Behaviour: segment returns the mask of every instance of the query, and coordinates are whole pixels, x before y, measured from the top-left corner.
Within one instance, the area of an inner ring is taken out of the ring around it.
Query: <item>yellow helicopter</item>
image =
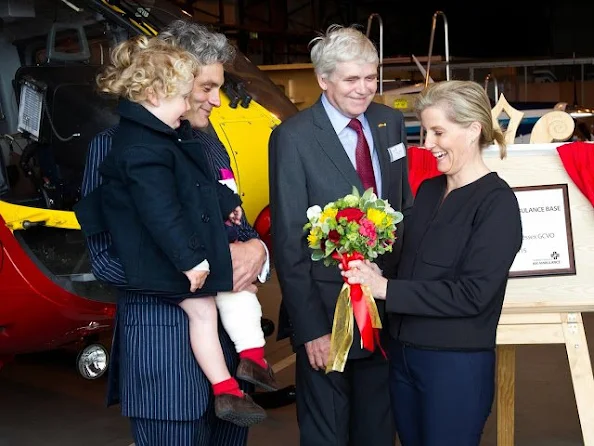
[[[114,292],[94,279],[91,271],[84,238],[72,209],[80,197],[80,189],[88,144],[97,133],[116,124],[115,101],[95,94],[94,77],[115,43],[137,34],[154,36],[173,19],[188,18],[181,8],[166,0],[134,1],[112,0],[36,0],[32,2],[12,2],[0,30],[0,53],[3,62],[0,68],[0,162],[0,365],[12,355],[51,349],[75,343],[90,347],[100,333],[111,328],[114,314]],[[212,128],[227,149],[248,220],[266,242],[269,236],[268,197],[268,139],[273,128],[298,110],[278,87],[243,55],[239,53],[231,66],[227,67],[221,107],[214,110],[210,118]]]

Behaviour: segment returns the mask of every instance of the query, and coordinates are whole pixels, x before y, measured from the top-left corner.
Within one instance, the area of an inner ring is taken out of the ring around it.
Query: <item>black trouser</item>
[[[484,425],[490,413],[494,395],[495,350],[466,352],[419,349],[404,345],[397,341],[392,341],[390,348],[390,387],[394,416],[399,438],[403,446],[479,446]]]
[[[316,371],[311,368],[303,345],[296,351],[296,386],[297,414],[300,433],[300,446],[395,446],[395,434],[390,406],[388,380],[389,370],[387,361],[378,353],[369,358],[349,360],[343,373],[333,372],[327,374],[323,371]]]

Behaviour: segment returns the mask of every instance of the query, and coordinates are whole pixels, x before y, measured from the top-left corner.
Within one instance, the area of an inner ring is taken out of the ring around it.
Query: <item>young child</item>
[[[278,387],[271,368],[264,358],[264,337],[261,326],[262,311],[256,295],[250,292],[220,292],[211,288],[203,292],[196,292],[205,285],[210,269],[209,258],[205,259],[191,269],[178,272],[185,274],[190,282],[190,293],[163,296],[179,304],[188,316],[191,347],[197,362],[212,386],[215,397],[215,413],[221,418],[243,426],[248,426],[263,420],[266,416],[264,410],[240,390],[238,383],[227,368],[218,336],[217,315],[221,317],[222,324],[234,343],[241,359],[235,376],[268,390],[276,390]],[[182,116],[190,109],[188,100],[193,88],[194,75],[199,68],[191,54],[155,38],[138,37],[122,43],[112,50],[111,64],[96,78],[101,92],[114,94],[120,98],[121,122],[132,121],[133,125],[125,128],[138,130],[138,141],[145,141],[154,132],[163,144],[162,151],[178,156],[182,151],[179,144],[190,139],[187,121],[182,121]],[[143,163],[135,164],[136,173],[126,162],[126,151],[134,150],[137,157],[145,149],[141,142],[133,148],[118,146],[116,131],[112,150],[101,167],[105,187],[109,188],[109,181],[124,185],[124,193],[129,193],[138,218],[152,235],[175,230],[167,227],[153,227],[150,219],[143,218],[143,203],[133,187],[143,181]],[[239,225],[242,215],[239,196],[226,186],[214,181],[220,208],[229,219],[228,223],[220,222],[226,229],[227,238],[226,243],[235,241],[236,233],[231,225]],[[171,169],[158,181],[147,180],[143,185],[146,198],[157,200],[162,188],[178,188],[175,177],[184,174]],[[125,219],[106,218],[116,250],[125,242],[118,239],[115,225],[128,224]],[[113,216],[122,211],[117,204],[103,198],[102,205],[104,214]],[[210,232],[201,236],[197,229],[196,235],[202,244],[212,243]],[[189,221],[180,198],[180,221]],[[167,197],[181,197],[183,192],[177,189]],[[195,154],[187,158],[189,169],[197,168],[192,165]],[[126,260],[120,255],[127,276]],[[160,246],[165,253],[169,252],[166,246]],[[176,259],[169,258],[174,265]]]

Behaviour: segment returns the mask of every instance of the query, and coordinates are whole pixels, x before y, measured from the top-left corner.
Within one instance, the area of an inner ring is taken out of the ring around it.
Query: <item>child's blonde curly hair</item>
[[[134,102],[146,101],[150,92],[164,97],[170,97],[179,93],[180,86],[191,82],[198,73],[199,67],[195,58],[192,54],[179,48],[156,37],[150,39],[145,36],[139,36],[118,44],[111,52],[111,63],[97,76],[96,81],[101,92],[110,93]]]

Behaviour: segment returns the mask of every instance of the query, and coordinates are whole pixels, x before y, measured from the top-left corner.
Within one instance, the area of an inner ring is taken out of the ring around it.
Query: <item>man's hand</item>
[[[233,268],[233,292],[241,291],[246,289],[255,282],[258,276],[261,271],[266,260],[266,252],[261,242],[257,239],[253,239],[245,242],[237,242],[230,244],[230,249]]]
[[[190,270],[188,271],[184,271],[184,273],[187,277],[190,282],[190,290],[193,294],[197,289],[201,289],[210,271],[196,270]]]
[[[332,335],[328,334],[321,337],[305,343],[305,347],[311,367],[315,370],[325,370],[328,361],[330,350],[330,344],[331,336]]]

